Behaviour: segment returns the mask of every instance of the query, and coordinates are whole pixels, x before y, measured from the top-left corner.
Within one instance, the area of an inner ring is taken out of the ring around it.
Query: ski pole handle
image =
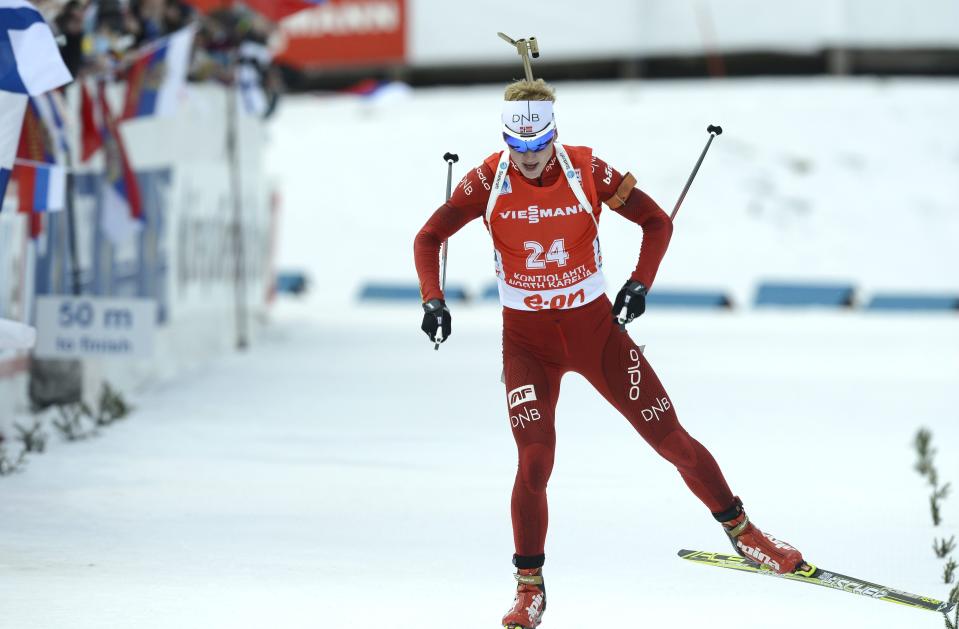
[[[451,198],[452,188],[452,165],[458,162],[458,155],[448,152],[444,154],[443,159],[447,162],[448,168],[448,174],[446,192],[446,198],[447,202]]]
[[[434,350],[438,350],[440,345],[444,339],[442,329],[442,317],[438,315],[436,318],[438,327],[436,335],[434,337],[435,343]]]
[[[623,306],[616,317],[616,321],[620,328],[625,331],[625,327],[627,322],[624,313],[628,311],[628,306],[631,298],[628,294],[624,298],[624,302]]]
[[[709,134],[709,138],[690,175],[680,196],[677,201],[673,210],[670,216],[671,221],[674,219],[699,169],[712,142],[715,137],[722,134],[722,127],[718,125],[708,125],[707,130]]]

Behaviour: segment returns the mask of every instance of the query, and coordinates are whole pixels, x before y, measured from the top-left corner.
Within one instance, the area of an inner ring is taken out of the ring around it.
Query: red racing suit
[[[643,228],[641,255],[631,279],[651,286],[673,229],[668,216],[652,199],[634,186],[634,177],[621,174],[593,155],[590,148],[555,145],[557,151],[537,181],[524,178],[505,152],[494,154],[463,178],[449,201],[438,209],[415,238],[414,254],[423,300],[443,297],[438,284],[439,245],[472,219],[481,218],[492,236],[500,297],[503,304],[503,358],[507,412],[519,457],[511,505],[517,567],[538,567],[543,561],[548,517],[546,487],[552,470],[556,439],[554,417],[562,376],[570,370],[581,374],[621,413],[656,451],[676,467],[686,484],[713,514],[727,511],[735,499],[712,455],[680,426],[675,407],[643,354],[625,331],[614,323],[602,276],[602,256],[597,232],[602,203]]]

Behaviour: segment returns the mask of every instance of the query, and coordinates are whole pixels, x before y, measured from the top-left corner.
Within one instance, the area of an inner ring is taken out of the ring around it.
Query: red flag
[[[123,109],[121,113],[121,120],[126,120],[137,117],[145,86],[148,80],[152,83],[156,82],[156,78],[148,79],[147,75],[154,62],[154,55],[150,53],[138,57],[129,68],[126,73],[127,90]]]
[[[32,239],[36,239],[44,230],[45,219],[46,213],[30,212],[29,218],[30,236]]]
[[[17,182],[18,200],[18,212],[23,213],[31,213],[34,203],[35,189],[34,185],[35,179],[26,167],[19,166],[14,169],[14,177]]]
[[[30,101],[25,113],[18,148],[16,155],[18,158],[33,161],[51,163],[55,161],[53,157],[49,138],[45,127],[34,105]]]
[[[143,214],[142,200],[138,182],[135,174],[130,164],[127,152],[115,118],[110,111],[106,96],[105,84],[101,83],[98,90],[98,108],[101,114],[105,131],[103,137],[106,154],[106,171],[107,183],[129,206],[129,211],[131,216],[138,219],[142,218]]]
[[[81,161],[86,161],[91,157],[104,145],[104,129],[102,113],[95,104],[85,80],[81,84]]]
[[[32,212],[34,206],[35,188],[35,179],[32,167],[16,164],[13,170],[13,178],[17,183],[18,212],[29,214],[29,227],[30,237],[35,239],[43,230],[43,220]],[[17,152],[17,158],[33,161],[40,162],[47,161],[42,124],[34,109],[28,105],[25,115]]]
[[[20,167],[14,169],[14,177],[17,181],[18,199],[18,212],[28,214],[29,230],[30,239],[36,239],[39,235],[43,233],[44,223],[44,214],[39,212],[32,211],[34,205],[35,187],[35,177],[32,176],[31,169]]]
[[[50,136],[32,100],[26,110],[16,157],[20,159],[34,162],[55,163]],[[31,238],[36,239],[44,230],[44,218],[41,213],[34,211],[37,207],[37,170],[34,166],[15,163],[12,176],[17,182],[18,212],[28,214],[29,232]]]

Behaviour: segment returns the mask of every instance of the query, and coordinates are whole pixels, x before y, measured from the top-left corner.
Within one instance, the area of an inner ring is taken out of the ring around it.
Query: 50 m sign
[[[35,354],[42,358],[78,358],[91,357],[148,358],[153,355],[157,307],[156,301],[151,299],[123,299],[88,297],[67,297],[47,296],[37,298],[37,343]]]

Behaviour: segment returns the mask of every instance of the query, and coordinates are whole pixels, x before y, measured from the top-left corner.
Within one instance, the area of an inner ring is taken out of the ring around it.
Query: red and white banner
[[[406,59],[407,0],[329,0],[324,3],[297,13],[280,21],[278,34],[274,45],[278,62],[305,69],[402,63]]]
[[[285,16],[307,8],[311,5],[324,0],[243,0],[239,2],[235,0],[186,0],[189,4],[204,13],[208,13],[221,9],[228,9],[237,4],[241,4],[259,13],[272,21],[276,21]]]

